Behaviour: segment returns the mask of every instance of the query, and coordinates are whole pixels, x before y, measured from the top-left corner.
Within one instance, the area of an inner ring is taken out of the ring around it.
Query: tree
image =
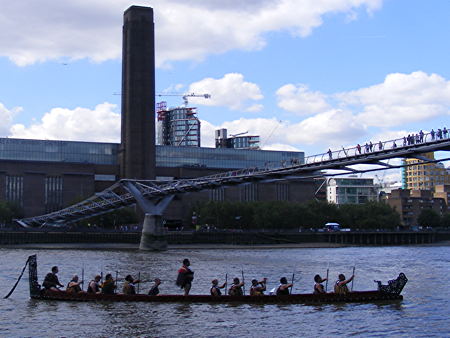
[[[441,222],[440,217],[438,213],[432,209],[423,209],[422,210],[418,217],[417,222],[419,226],[424,227],[439,227]]]

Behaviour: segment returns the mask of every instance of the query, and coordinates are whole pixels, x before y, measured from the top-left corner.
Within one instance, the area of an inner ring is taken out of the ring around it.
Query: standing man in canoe
[[[337,294],[346,294],[350,292],[348,288],[347,284],[353,280],[354,276],[353,274],[350,278],[346,279],[344,274],[339,274],[338,279],[335,284],[334,287],[334,292]]]
[[[176,282],[176,285],[184,289],[184,295],[186,296],[189,294],[194,276],[194,272],[189,268],[190,264],[190,262],[188,259],[184,259],[182,267],[178,270],[178,274]]]
[[[47,274],[45,278],[43,283],[43,287],[48,290],[59,291],[58,287],[64,287],[64,285],[60,283],[57,274],[59,271],[57,266],[53,266],[50,273]]]

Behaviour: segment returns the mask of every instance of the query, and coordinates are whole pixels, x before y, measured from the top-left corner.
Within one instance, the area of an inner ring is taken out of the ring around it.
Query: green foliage
[[[394,228],[400,225],[400,215],[384,202],[372,202],[361,205],[344,205],[340,206],[319,201],[310,201],[304,204],[281,201],[249,202],[214,202],[210,201],[198,204],[191,210],[197,214],[199,225],[209,224],[224,229],[256,229],[323,228],[326,222],[339,222],[343,227],[356,229]]]
[[[132,224],[138,223],[138,219],[134,209],[132,208],[121,208],[123,209],[118,209],[106,214],[95,216],[85,220],[78,222],[78,226],[85,227],[96,225],[95,226],[103,228],[113,228],[116,226]]]
[[[11,224],[13,219],[16,218],[22,218],[23,216],[23,212],[19,205],[6,201],[0,201],[0,224],[4,224],[7,225]]]
[[[418,217],[417,222],[419,226],[424,227],[438,227],[441,225],[441,221],[440,217],[438,213],[432,209],[422,209],[422,210]]]
[[[441,221],[441,226],[445,228],[450,228],[450,213],[446,213],[442,216]]]

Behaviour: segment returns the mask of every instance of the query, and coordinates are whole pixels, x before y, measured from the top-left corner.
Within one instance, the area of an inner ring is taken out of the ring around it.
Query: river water
[[[229,283],[234,276],[240,277],[243,269],[246,283],[254,278],[268,277],[269,288],[276,286],[279,278],[285,276],[290,280],[294,272],[295,285],[293,293],[312,292],[314,274],[326,275],[327,265],[330,270],[330,280],[334,281],[340,272],[351,276],[352,266],[356,266],[355,290],[370,290],[375,288],[374,278],[384,281],[397,277],[399,272],[404,272],[410,280],[403,291],[404,301],[387,303],[326,305],[317,306],[297,305],[164,304],[138,303],[88,303],[29,300],[27,273],[10,299],[0,299],[0,337],[231,337],[300,337],[334,336],[341,335],[359,336],[450,337],[450,248],[446,246],[405,246],[401,247],[365,247],[302,249],[264,249],[170,250],[162,253],[110,250],[46,250],[0,249],[0,296],[6,295],[16,280],[28,256],[34,253],[38,255],[39,282],[54,264],[59,266],[59,278],[65,285],[74,273],[80,275],[84,265],[85,279],[91,279],[94,274],[119,271],[119,277],[129,274],[141,275],[141,279],[162,278],[161,293],[182,293],[173,283],[183,258],[190,258],[195,275],[191,294],[204,294],[209,292],[210,282],[214,277],[223,282],[227,273]],[[148,292],[151,283],[143,283],[140,292]]]

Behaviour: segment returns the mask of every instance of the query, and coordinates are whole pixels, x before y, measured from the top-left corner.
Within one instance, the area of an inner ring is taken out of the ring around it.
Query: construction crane
[[[164,93],[160,93],[162,94],[157,94],[155,95],[160,97],[165,96],[181,96],[183,100],[185,108],[186,107],[188,106],[188,97],[202,97],[206,99],[212,98],[210,94],[199,94],[191,93],[179,94],[175,93],[171,94],[170,93],[166,94]]]
[[[249,131],[244,131],[246,132],[242,132],[237,134],[230,134],[231,137],[235,137],[249,133],[247,132]]]

